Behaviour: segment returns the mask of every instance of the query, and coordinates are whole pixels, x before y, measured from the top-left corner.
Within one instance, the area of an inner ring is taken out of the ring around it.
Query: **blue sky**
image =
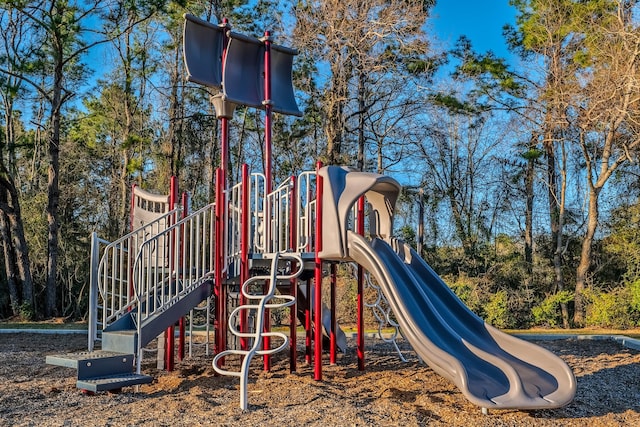
[[[447,47],[452,47],[461,35],[465,35],[471,39],[474,49],[479,52],[493,51],[497,56],[508,57],[508,52],[502,34],[502,28],[506,23],[515,23],[515,9],[509,6],[509,0],[437,0],[436,6],[432,11],[431,24],[436,34]]]

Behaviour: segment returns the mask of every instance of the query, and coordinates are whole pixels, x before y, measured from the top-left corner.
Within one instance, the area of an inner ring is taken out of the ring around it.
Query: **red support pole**
[[[314,374],[314,378],[317,382],[322,380],[322,260],[319,255],[322,248],[322,208],[323,186],[323,178],[318,174],[319,170],[322,166],[322,162],[318,162],[316,173],[316,227],[315,232],[316,236],[315,259],[315,291],[314,310],[315,346],[314,361],[315,365]]]
[[[166,329],[165,362],[165,369],[168,371],[173,371],[175,360],[175,325],[171,325]],[[169,270],[173,276],[173,281],[172,285],[176,287],[175,293],[177,290],[178,279],[175,259],[178,246],[176,243],[177,236],[174,230],[170,235],[169,239],[170,243],[169,258]],[[178,181],[176,176],[172,176],[170,180],[169,211],[172,211],[175,207],[178,201]],[[178,218],[173,216],[170,220],[172,225],[178,222]]]
[[[170,372],[174,370],[174,362],[175,334],[175,329],[174,325],[169,326],[165,332],[165,367],[166,371]]]
[[[264,40],[265,51],[264,54],[264,98],[263,103],[265,107],[265,149],[264,153],[265,184],[265,192],[268,196],[271,193],[273,181],[272,174],[272,116],[271,93],[271,57],[270,46],[271,44],[269,31],[265,31]],[[265,309],[264,316],[264,332],[269,333],[271,328],[270,310]],[[263,359],[265,372],[270,370],[270,355],[264,354]],[[263,350],[270,350],[270,337],[266,335],[263,339]],[[269,246],[269,241],[265,243]]]
[[[305,319],[305,362],[310,365],[312,361],[312,332],[311,299],[311,279],[307,279],[305,288],[306,292]]]
[[[214,352],[219,353],[225,350],[226,326],[225,307],[226,299],[224,294],[223,274],[222,272],[225,253],[224,246],[224,211],[225,197],[223,189],[223,173],[222,169],[216,169],[216,196],[215,219],[215,256],[214,275],[215,281],[214,288],[214,292],[216,300],[214,325],[215,335]],[[224,364],[224,359],[220,359],[220,365]]]
[[[358,265],[357,270],[357,347],[358,369],[362,372],[365,368],[364,343],[364,271],[362,266]],[[357,208],[357,233],[364,236],[364,216],[365,200],[363,196],[359,198]]]
[[[221,146],[219,167],[216,171],[216,205],[215,248],[216,254],[214,264],[215,273],[214,274],[214,291],[216,299],[214,325],[215,335],[214,352],[218,353],[226,350],[227,319],[226,316],[226,284],[223,283],[225,278],[223,272],[226,253],[227,213],[226,193],[227,189],[227,181],[229,161],[229,137],[228,133],[229,127],[229,121],[227,117],[220,117],[220,140]],[[222,63],[224,64],[226,54],[227,38],[225,34],[223,42]],[[229,23],[225,17],[222,22],[225,26]],[[224,365],[224,358],[221,358],[219,364]]]
[[[264,55],[264,101],[263,101],[265,108],[265,157],[264,161],[266,194],[271,193],[273,184],[272,179],[272,115],[271,92],[271,54],[270,49],[271,47],[270,32],[265,30],[264,41],[265,50]]]
[[[224,117],[220,117],[220,141],[221,145],[220,154],[220,167],[223,172],[223,190],[227,191],[227,184],[229,161],[229,118],[222,116]],[[224,31],[223,41],[222,62],[222,67],[224,67],[228,38],[226,35],[226,31]],[[228,25],[228,21],[225,17],[222,24],[226,27]]]
[[[305,363],[310,364],[312,360],[311,356],[312,352],[311,346],[312,342],[312,329],[311,306],[311,280],[307,279],[305,288],[306,300],[306,304],[304,308],[305,320]],[[315,224],[311,224],[311,220],[306,223],[307,235],[310,237],[313,229],[314,231]],[[309,237],[306,248],[306,252],[312,252],[314,249],[312,245],[312,239],[310,238]],[[311,202],[308,199],[307,203]]]
[[[240,273],[240,287],[249,279],[249,201],[250,197],[249,190],[249,180],[248,165],[243,163],[242,168],[241,220],[241,255],[240,260],[241,264]],[[240,332],[247,332],[247,312],[244,310],[240,312],[239,325]],[[248,346],[248,339],[243,336],[240,340],[240,345],[242,350],[247,350]],[[246,305],[246,298],[241,292],[239,303],[241,305]]]
[[[297,278],[290,279],[290,295],[293,296],[295,302],[290,308],[290,372],[295,372],[297,368]],[[295,176],[291,176],[291,180],[292,184],[290,194],[290,211],[289,215],[290,237],[289,247],[293,252],[297,252],[298,241],[297,232],[298,221],[297,196],[297,182]],[[291,267],[293,272],[297,268],[303,268],[303,265],[297,266],[295,262],[292,262]]]
[[[336,364],[337,347],[336,336],[337,321],[336,320],[336,295],[337,273],[337,264],[335,263],[331,263],[330,270],[330,280],[331,278],[330,287],[331,320],[330,343],[330,364]]]

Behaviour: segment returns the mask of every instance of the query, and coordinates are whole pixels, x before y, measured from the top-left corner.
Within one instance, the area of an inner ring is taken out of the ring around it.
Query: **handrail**
[[[247,300],[258,301],[254,304],[245,304],[235,308],[229,316],[229,331],[240,338],[252,338],[253,342],[250,350],[226,350],[219,353],[213,358],[212,365],[215,371],[222,375],[235,376],[240,378],[240,409],[247,410],[247,394],[248,372],[252,358],[256,355],[272,355],[284,349],[289,344],[289,339],[284,333],[273,331],[264,333],[264,310],[288,307],[295,303],[295,297],[290,295],[275,295],[277,282],[284,280],[288,281],[298,277],[303,271],[303,265],[302,258],[297,254],[293,253],[277,252],[272,259],[270,275],[255,276],[247,280],[241,287],[241,292]],[[254,318],[256,322],[252,332],[243,332],[236,329],[233,319],[243,310],[253,310],[258,310]],[[238,355],[243,356],[240,372],[226,370],[218,366],[218,361],[229,355]],[[278,266],[280,258],[295,260],[298,270],[292,274],[278,274]],[[261,350],[263,337],[276,337],[282,339],[282,344],[272,349]],[[268,281],[269,286],[266,294],[261,295],[251,294],[250,285],[262,281]],[[287,301],[282,303],[269,303],[274,297]]]
[[[124,308],[130,306],[132,296],[130,287],[133,262],[133,258],[136,253],[141,241],[150,236],[156,234],[158,230],[165,228],[172,218],[177,218],[183,209],[177,208],[111,242],[100,239],[96,242],[97,246],[92,251],[92,268],[95,276],[92,280],[91,286],[97,290],[96,297],[102,298],[102,307],[96,302],[98,308],[102,308],[102,323],[103,328],[121,316]],[[107,243],[100,256],[99,244]],[[94,324],[98,323],[97,315]]]
[[[249,234],[253,237],[251,245],[254,249],[253,252],[261,253],[265,252],[266,247],[265,236],[265,217],[266,199],[264,193],[266,180],[264,174],[260,173],[252,173],[249,184],[250,204],[249,209],[251,213],[250,217],[251,225]]]
[[[289,226],[288,228],[290,210],[289,205],[291,202],[291,188],[293,184],[290,177],[284,181],[273,191],[267,195],[266,224],[267,253],[274,253],[290,250],[289,245]]]
[[[215,226],[215,204],[211,203],[146,240],[141,244],[133,266],[133,298],[127,309],[136,310],[136,325],[138,332],[138,341],[142,336],[142,326],[146,320],[169,307],[213,275],[214,257],[216,248],[213,241]],[[141,346],[139,341],[138,348],[138,371],[141,363]],[[159,259],[168,260],[168,265],[159,263]]]
[[[111,242],[98,237],[97,232],[91,232],[90,278],[88,312],[88,351],[94,351],[95,342],[98,340],[98,311],[100,306],[99,303],[99,287],[98,283],[99,273],[100,247],[102,245],[109,245]]]
[[[264,195],[264,175],[259,173],[253,173],[249,182],[250,205],[250,220],[251,252],[258,254],[273,253],[282,251],[313,252],[314,248],[314,231],[313,226],[315,218],[315,171],[307,171],[299,174],[296,178],[295,194],[290,194],[293,183],[292,177],[288,178],[269,194]],[[241,184],[237,184],[230,189],[229,208],[228,252],[225,258],[227,264],[235,264],[239,254]],[[295,221],[296,241],[295,247],[291,247],[289,236],[291,230],[288,225],[290,221]],[[296,204],[299,214],[296,219],[290,218],[290,204]]]
[[[315,209],[316,204],[315,199],[315,187],[314,189],[316,175],[316,171],[307,171],[299,174],[297,182],[298,182],[296,198],[296,202],[298,207],[297,230],[297,237],[298,245],[294,250],[301,252],[314,252],[314,246],[313,237],[314,233]]]

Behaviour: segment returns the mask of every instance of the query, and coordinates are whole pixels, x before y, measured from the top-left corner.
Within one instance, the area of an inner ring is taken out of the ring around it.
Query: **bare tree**
[[[11,72],[0,75],[0,98],[2,102],[4,125],[4,132],[0,132],[0,238],[4,254],[4,263],[12,310],[14,315],[20,314],[20,308],[27,312],[35,313],[34,287],[27,244],[25,237],[20,204],[19,191],[15,178],[17,174],[15,149],[18,144],[19,117],[15,108],[16,100],[23,91],[21,79],[12,74],[18,71],[19,65],[9,59],[15,56],[28,53],[29,46],[24,46],[23,42],[29,31],[28,24],[15,9],[8,7],[0,11],[0,23],[3,27],[0,52],[0,67],[4,67]]]
[[[581,75],[586,82],[575,105],[579,133],[578,142],[586,168],[585,177],[587,184],[587,225],[581,248],[580,262],[577,271],[574,322],[580,325],[584,324],[585,307],[583,292],[587,285],[592,259],[592,248],[600,217],[600,200],[606,185],[616,171],[631,163],[637,164],[639,157],[640,135],[640,27],[634,17],[637,1],[613,0],[608,2],[595,14],[586,15],[582,20],[585,30],[585,69]]]
[[[329,163],[346,163],[346,151],[348,123],[351,117],[355,118],[358,149],[357,160],[359,166],[364,167],[364,146],[367,140],[365,133],[367,114],[379,101],[388,102],[387,95],[377,96],[375,83],[385,74],[392,74],[394,70],[429,63],[426,59],[428,44],[422,29],[433,2],[424,0],[355,0],[345,1],[301,1],[295,9],[296,21],[294,38],[302,51],[325,64],[328,71],[323,98],[324,126],[327,147],[326,158]]]

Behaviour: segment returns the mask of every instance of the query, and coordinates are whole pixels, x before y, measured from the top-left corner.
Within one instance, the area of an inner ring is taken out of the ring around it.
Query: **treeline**
[[[274,168],[280,178],[312,168],[316,160],[392,175],[406,185],[396,225],[400,235],[420,248],[424,256],[470,307],[499,327],[556,326],[635,326],[640,320],[640,221],[638,147],[640,140],[640,77],[638,66],[640,39],[636,0],[511,0],[518,20],[503,31],[513,54],[509,61],[490,52],[478,53],[466,38],[447,50],[428,31],[433,0],[251,1],[0,1],[0,97],[2,104],[0,130],[0,317],[34,319],[62,316],[75,319],[87,317],[89,235],[93,231],[110,241],[128,230],[129,190],[132,183],[166,194],[170,175],[176,175],[196,208],[214,199],[213,173],[219,162],[217,125],[208,90],[185,82],[182,55],[182,15],[187,12],[217,24],[227,17],[235,31],[259,37],[269,29],[277,44],[298,48],[293,79],[303,118],[275,117]],[[241,163],[248,163],[255,172],[263,169],[263,115],[254,109],[238,108],[231,126],[231,174],[237,179]]]

